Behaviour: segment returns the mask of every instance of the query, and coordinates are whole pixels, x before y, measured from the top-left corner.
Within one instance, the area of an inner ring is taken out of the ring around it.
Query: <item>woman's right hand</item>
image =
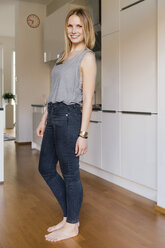
[[[36,130],[36,133],[38,137],[43,137],[44,131],[45,131],[46,123],[42,121],[41,121],[38,126]]]

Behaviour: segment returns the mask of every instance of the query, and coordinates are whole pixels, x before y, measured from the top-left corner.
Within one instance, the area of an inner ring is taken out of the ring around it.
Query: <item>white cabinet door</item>
[[[119,33],[117,32],[106,36],[102,38],[102,89],[102,109],[105,110],[118,110],[119,108]]]
[[[112,33],[119,30],[119,0],[102,0],[102,8],[101,6],[102,12],[102,36]]]
[[[140,184],[156,189],[156,151],[157,147],[156,134],[156,129],[157,115],[142,115],[126,114],[122,114],[121,121],[121,159],[122,177],[126,178]]]
[[[156,66],[157,57],[156,53],[157,39],[156,40],[157,35],[156,0],[146,0],[142,2],[120,12],[121,13],[120,22],[120,102],[121,100],[120,110],[130,111],[151,112],[157,112],[157,81],[156,72],[157,64]]]
[[[92,121],[91,119],[89,127],[88,144],[88,149],[86,154],[80,156],[84,158],[80,160],[91,165],[95,166],[99,168],[101,168],[101,123],[96,121]]]
[[[120,160],[119,138],[120,136],[119,124],[120,118],[120,113],[115,113],[103,112],[102,115],[102,169],[120,176],[121,175]]]

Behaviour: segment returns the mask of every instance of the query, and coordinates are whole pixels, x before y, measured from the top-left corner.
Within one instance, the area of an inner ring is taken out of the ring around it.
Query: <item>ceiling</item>
[[[31,2],[38,3],[46,5],[52,2],[52,1],[56,1],[54,0],[0,0],[0,4],[3,3],[1,4],[6,4],[13,3],[17,1],[23,2],[21,1]]]

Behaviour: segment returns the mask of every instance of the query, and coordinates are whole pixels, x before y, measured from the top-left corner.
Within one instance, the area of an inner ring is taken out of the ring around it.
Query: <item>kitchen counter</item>
[[[97,111],[101,111],[102,109],[102,105],[100,104],[95,104],[92,106],[92,110],[95,111],[96,110]]]
[[[97,110],[95,111],[99,110],[100,112],[101,108],[101,104],[95,104],[92,106],[92,110]],[[46,106],[42,104],[33,104],[30,106],[35,107],[42,108]]]

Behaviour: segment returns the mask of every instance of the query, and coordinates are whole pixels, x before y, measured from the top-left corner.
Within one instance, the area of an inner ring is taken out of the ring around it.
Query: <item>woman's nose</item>
[[[73,26],[72,33],[76,33],[76,27],[74,27]]]

